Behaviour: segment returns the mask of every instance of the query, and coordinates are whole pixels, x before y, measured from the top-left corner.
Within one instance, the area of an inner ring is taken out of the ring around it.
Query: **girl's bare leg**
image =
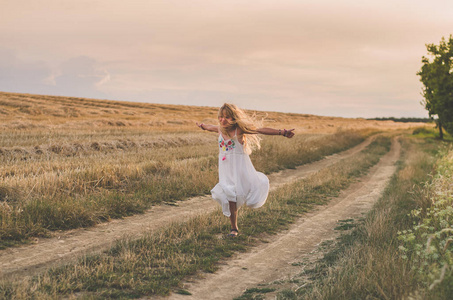
[[[237,220],[238,212],[237,206],[236,202],[231,202],[230,200],[229,205],[230,210],[231,216],[230,214],[231,229],[235,229],[238,230]],[[231,234],[237,235],[237,231],[231,231],[230,235]]]

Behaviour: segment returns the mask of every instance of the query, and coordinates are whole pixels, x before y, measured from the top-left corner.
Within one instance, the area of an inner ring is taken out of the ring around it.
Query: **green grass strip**
[[[87,298],[134,298],[153,295],[167,295],[172,291],[182,290],[181,283],[185,278],[198,272],[213,272],[217,269],[219,260],[228,258],[234,253],[246,250],[260,241],[264,234],[275,233],[285,228],[303,213],[310,210],[313,206],[327,203],[331,197],[334,197],[379,161],[380,157],[390,150],[390,138],[380,137],[359,154],[344,160],[305,179],[284,186],[271,193],[265,206],[257,210],[241,209],[239,222],[242,232],[236,239],[226,238],[226,234],[229,230],[229,220],[222,215],[220,211],[197,217],[181,224],[172,224],[166,228],[136,240],[122,240],[109,250],[100,255],[86,257],[76,264],[50,270],[44,274],[22,283],[6,283],[0,285],[0,298],[19,298],[23,295],[36,298],[58,298],[80,293]]]

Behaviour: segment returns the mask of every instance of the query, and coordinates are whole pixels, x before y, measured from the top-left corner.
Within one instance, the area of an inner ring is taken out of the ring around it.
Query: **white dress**
[[[218,140],[219,146],[219,182],[211,191],[212,196],[221,206],[224,215],[228,217],[231,215],[229,207],[229,201],[236,202],[238,208],[245,204],[250,207],[255,208],[261,207],[265,202],[267,198],[269,190],[269,181],[266,175],[256,171],[252,163],[248,154],[244,152],[243,145],[237,140],[237,134],[231,139],[225,140],[220,133]]]

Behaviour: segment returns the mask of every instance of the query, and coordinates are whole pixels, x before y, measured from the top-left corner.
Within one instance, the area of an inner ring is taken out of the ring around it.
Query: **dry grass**
[[[26,239],[30,235],[45,234],[48,230],[73,228],[87,226],[113,218],[140,212],[152,205],[179,200],[192,196],[207,193],[217,180],[217,152],[214,134],[200,131],[193,123],[197,122],[216,123],[217,108],[139,103],[21,94],[0,93],[0,189],[0,199],[2,206],[0,217],[0,242]],[[355,145],[374,129],[399,129],[413,125],[358,119],[348,119],[268,112],[258,112],[259,116],[266,117],[265,126],[281,128],[296,127],[297,137],[290,141],[275,137],[266,137],[263,142],[263,148],[251,157],[257,169],[267,173],[313,161]]]
[[[44,235],[49,230],[65,229],[90,226],[109,219],[141,212],[150,206],[165,202],[172,202],[196,195],[207,194],[217,181],[217,148],[214,135],[199,133],[189,133],[183,134],[171,133],[172,144],[160,135],[158,145],[163,144],[168,146],[145,147],[139,142],[130,143],[120,150],[108,148],[104,151],[81,147],[76,150],[78,154],[69,156],[42,146],[43,153],[29,155],[27,160],[23,159],[23,153],[12,152],[3,154],[4,165],[0,190],[2,205],[0,212],[0,235],[3,242],[22,240],[34,235]],[[326,155],[346,149],[363,140],[363,134],[355,132],[347,133],[342,132],[332,135],[300,135],[294,139],[293,144],[270,137],[264,141],[262,150],[252,156],[258,169],[267,173],[284,168],[293,168],[298,165],[320,159]]]
[[[111,129],[137,128],[150,130],[167,131],[197,131],[197,128],[192,125],[196,122],[215,123],[217,119],[217,108],[192,106],[172,105],[126,102],[64,97],[9,93],[0,92],[0,128],[6,129],[43,129],[53,131],[64,129],[69,133],[83,129],[90,131]],[[298,133],[333,133],[340,129],[342,130],[371,128],[375,130],[398,129],[406,129],[421,125],[417,123],[396,123],[392,121],[382,121],[316,116],[312,115],[270,112],[258,112],[257,117],[265,117],[265,125],[295,127]],[[12,146],[22,145],[22,141],[15,141]],[[4,144],[2,139],[0,144]]]
[[[0,179],[0,247],[38,235],[45,235],[51,230],[90,226],[110,219],[141,212],[151,205],[179,200],[192,196],[208,193],[217,180],[217,157],[216,134],[201,131],[194,125],[195,121],[216,123],[217,108],[151,104],[9,93],[0,93]],[[356,144],[377,127],[399,129],[404,125],[391,122],[368,121],[361,119],[347,119],[269,112],[260,114],[266,117],[266,126],[281,128],[295,127],[298,134],[293,140],[286,140],[279,137],[265,137],[262,149],[251,156],[257,169],[267,173],[317,160],[325,156],[348,148]]]
[[[182,279],[199,271],[212,272],[216,270],[219,260],[231,256],[233,252],[243,251],[252,246],[266,233],[273,233],[284,228],[301,214],[309,210],[314,206],[325,203],[359,177],[380,159],[390,148],[390,139],[382,138],[374,142],[364,151],[319,172],[305,179],[282,187],[272,192],[265,206],[258,210],[244,208],[239,221],[243,230],[241,235],[234,240],[219,238],[229,227],[227,218],[223,217],[220,211],[200,216],[180,224],[171,224],[166,228],[137,240],[121,240],[112,248],[101,255],[85,257],[79,263],[50,270],[44,274],[21,282],[0,284],[0,296],[9,299],[37,298],[48,299],[67,297],[98,298],[137,298],[142,296],[167,295],[170,291],[179,287]]]
[[[150,104],[5,93],[0,93],[0,219],[0,240],[3,246],[32,236],[47,234],[49,230],[89,226],[112,218],[140,212],[152,205],[207,193],[217,181],[217,154],[216,135],[200,131],[195,125],[195,121],[216,123],[217,108]],[[51,298],[59,295],[107,287],[103,296],[122,296],[134,282],[137,293],[148,294],[152,288],[162,288],[162,282],[168,282],[167,287],[155,293],[167,293],[169,286],[175,286],[180,278],[195,271],[190,263],[202,264],[197,269],[213,271],[215,259],[228,256],[231,252],[243,249],[244,245],[228,243],[228,250],[204,244],[208,241],[218,241],[217,232],[224,232],[228,225],[221,215],[193,221],[198,233],[184,231],[187,225],[171,227],[150,240],[135,241],[124,247],[120,245],[103,258],[90,257],[70,270],[61,269],[47,275],[30,280],[26,286],[6,285],[2,287],[3,297],[26,298],[32,294]],[[281,128],[296,127],[297,136],[292,140],[283,140],[276,137],[265,137],[262,150],[255,153],[252,158],[257,169],[268,173],[316,160],[359,143],[364,137],[377,129],[402,129],[415,124],[399,124],[389,121],[369,121],[361,119],[346,119],[268,112],[266,126]],[[249,220],[267,220],[266,215],[279,210],[285,211],[276,221],[281,223],[249,227],[258,232],[244,232],[244,236],[265,232],[268,226],[275,228],[282,226],[293,218],[297,202],[292,201],[298,194],[310,204],[322,202],[345,184],[338,175],[340,171],[331,169],[301,186],[282,192],[292,206],[284,208],[277,201],[267,207],[273,212],[263,210],[242,214]],[[352,169],[344,168],[346,182],[367,164],[371,164],[365,156],[360,163],[347,162]],[[162,272],[155,286],[149,285],[150,267]],[[183,250],[189,253],[204,252],[205,258],[182,255]],[[139,277],[133,276],[141,263],[145,270]],[[195,236],[198,245],[189,246]],[[157,253],[146,252],[155,246]],[[176,272],[171,282],[167,275]],[[160,261],[172,253],[172,259]],[[151,258],[144,267],[146,257]],[[119,265],[115,257],[121,257]],[[317,192],[307,193],[311,188]],[[301,212],[308,208],[300,206]],[[194,246],[198,251],[190,251]]]

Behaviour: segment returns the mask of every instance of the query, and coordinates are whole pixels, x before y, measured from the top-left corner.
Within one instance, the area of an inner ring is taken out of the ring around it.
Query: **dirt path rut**
[[[290,278],[300,272],[300,267],[293,266],[292,263],[297,263],[308,257],[323,241],[332,239],[337,236],[338,232],[334,230],[339,220],[358,217],[369,211],[382,194],[389,180],[396,170],[395,164],[400,156],[400,144],[393,138],[391,151],[382,158],[378,164],[371,169],[368,175],[341,193],[339,197],[334,199],[326,206],[319,207],[316,211],[306,214],[301,218],[287,231],[281,232],[268,243],[255,247],[249,253],[242,253],[233,259],[229,259],[219,270],[212,274],[205,274],[205,278],[186,283],[184,288],[190,292],[192,296],[173,294],[168,299],[232,299],[241,295],[246,289],[255,287],[261,283],[265,284],[277,280]]]
[[[0,278],[17,278],[36,274],[52,266],[73,261],[85,254],[97,252],[108,248],[117,240],[124,237],[139,236],[146,231],[152,231],[176,221],[183,221],[200,214],[207,213],[219,208],[217,204],[208,196],[201,196],[178,202],[178,206],[168,206],[164,205],[153,207],[143,214],[129,217],[122,219],[100,224],[92,228],[72,230],[54,234],[53,238],[44,238],[38,239],[32,244],[0,251]],[[297,179],[305,177],[343,159],[361,151],[370,144],[373,138],[369,138],[364,142],[346,151],[326,157],[322,160],[293,169],[285,170],[269,175],[272,189]]]

